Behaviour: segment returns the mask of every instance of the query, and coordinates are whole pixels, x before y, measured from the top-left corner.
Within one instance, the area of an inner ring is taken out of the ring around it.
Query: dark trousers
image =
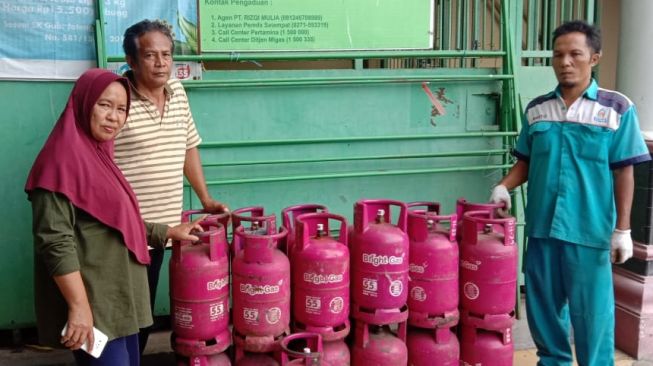
[[[140,355],[138,352],[139,347],[138,342],[138,336],[134,334],[129,336],[117,338],[107,343],[100,357],[96,359],[82,350],[73,351],[74,358],[78,366],[113,366],[117,365],[126,366],[140,366]]]
[[[164,257],[164,249],[151,249],[149,252],[151,258],[151,262],[147,269],[148,280],[150,299],[150,304],[153,316],[154,318],[154,307],[161,268]],[[138,335],[139,346],[140,354],[142,355],[147,343],[150,334],[152,330],[152,326],[144,328],[141,328]]]

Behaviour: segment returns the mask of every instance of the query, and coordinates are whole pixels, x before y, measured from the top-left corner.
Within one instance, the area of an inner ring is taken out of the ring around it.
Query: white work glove
[[[493,188],[492,193],[490,197],[490,202],[497,204],[502,203],[506,206],[503,208],[497,209],[497,213],[502,217],[506,217],[510,216],[511,202],[511,197],[507,189],[504,185],[500,184]]]
[[[623,263],[627,260],[633,256],[633,244],[631,236],[631,229],[625,230],[615,229],[611,237],[611,262],[617,264]]]

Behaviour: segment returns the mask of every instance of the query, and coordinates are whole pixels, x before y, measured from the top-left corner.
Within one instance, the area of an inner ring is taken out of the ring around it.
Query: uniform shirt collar
[[[593,78],[592,77],[590,84],[587,89],[586,89],[582,95],[582,96],[592,100],[597,100],[598,94],[598,85],[595,79]],[[560,88],[559,84],[552,93],[554,93],[557,97],[561,97]]]

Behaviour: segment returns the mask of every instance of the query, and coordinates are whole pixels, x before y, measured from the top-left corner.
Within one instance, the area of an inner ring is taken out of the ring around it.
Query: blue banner
[[[0,78],[25,79],[74,79],[85,70],[95,65],[96,54],[94,26],[97,15],[96,0],[6,0],[0,2]],[[154,1],[102,0],[104,9],[105,31],[105,42],[107,55],[122,55],[122,40],[125,29],[131,25],[144,19],[159,19],[167,21],[173,28],[175,43],[175,53],[188,54],[197,53],[197,0],[158,0]]]
[[[95,8],[92,0],[24,1],[0,1],[0,4],[0,57],[4,58],[27,59],[76,60],[87,60],[94,59],[94,37],[92,28],[95,17]]]

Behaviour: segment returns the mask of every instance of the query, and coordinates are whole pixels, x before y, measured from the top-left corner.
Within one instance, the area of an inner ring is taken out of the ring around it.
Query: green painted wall
[[[490,188],[502,175],[503,156],[486,154],[466,157],[443,157],[323,161],[327,159],[362,156],[398,155],[476,151],[509,148],[500,137],[429,138],[451,134],[467,135],[499,131],[499,105],[507,96],[500,95],[502,81],[469,81],[431,82],[429,88],[440,98],[447,114],[431,118],[431,105],[420,84],[415,82],[396,82],[317,85],[313,83],[298,85],[311,78],[348,77],[365,78],[383,76],[406,77],[454,74],[479,75],[497,72],[491,69],[439,69],[398,70],[214,71],[205,73],[205,79],[231,83],[229,87],[187,88],[193,113],[204,142],[201,151],[209,188],[213,196],[229,204],[233,208],[259,204],[278,214],[283,207],[299,203],[320,202],[351,220],[352,203],[361,198],[390,198],[407,201],[436,200],[441,202],[445,213],[453,211],[455,199],[462,196],[474,201],[487,201]],[[3,112],[4,131],[0,135],[0,168],[3,180],[0,196],[4,206],[0,213],[0,285],[0,330],[33,325],[31,213],[23,187],[29,168],[61,111],[72,86],[72,82],[38,82],[0,81],[0,106]],[[517,89],[524,104],[556,85],[549,67],[516,67]],[[524,2],[511,0],[507,3],[516,57],[521,56]],[[167,266],[162,275],[158,293],[156,314],[168,314]],[[317,162],[238,165],[242,161],[287,160],[311,158]],[[185,207],[199,208],[197,198],[186,188]],[[335,139],[331,142],[295,143],[299,139]],[[279,80],[286,80],[287,86],[270,86]],[[260,86],[243,86],[248,79]],[[446,172],[423,172],[432,169],[450,170]],[[523,213],[517,208],[518,219],[523,222]],[[424,135],[424,139],[398,138]],[[373,140],[379,136],[397,139]]]
[[[0,212],[0,290],[0,328],[15,328],[34,323],[32,287],[33,279],[32,273],[33,265],[31,230],[31,209],[23,189],[27,175],[36,155],[43,144],[66,102],[72,83],[60,82],[16,82],[2,81],[0,85],[0,107],[3,112],[2,121],[3,131],[0,135],[0,171],[2,171],[2,184],[0,184],[0,201],[2,205]]]
[[[432,82],[429,88],[435,93],[441,89],[446,115],[431,119],[431,105],[420,83],[284,86],[250,86],[201,89],[188,88],[194,116],[205,145],[201,149],[207,179],[211,193],[234,208],[250,205],[261,205],[278,214],[283,207],[299,203],[316,202],[328,205],[332,211],[351,218],[352,205],[359,198],[390,198],[407,201],[436,200],[443,202],[443,212],[453,212],[455,199],[461,196],[480,201],[487,200],[490,186],[502,175],[498,169],[459,172],[308,179],[295,180],[297,176],[370,172],[383,172],[496,165],[501,163],[501,155],[485,155],[472,157],[424,158],[247,165],[208,166],[215,163],[233,163],[256,160],[321,158],[455,152],[502,148],[502,139],[495,137],[333,142],[302,144],[289,143],[207,147],[218,143],[315,138],[332,139],[360,137],[422,135],[426,136],[498,130],[498,120],[500,81],[478,82]],[[6,128],[0,138],[0,165],[4,178],[1,190],[4,207],[0,214],[0,227],[3,234],[0,244],[0,293],[4,294],[0,307],[0,328],[15,328],[33,325],[31,213],[23,186],[30,167],[63,107],[72,86],[71,82],[16,82],[0,81],[0,95]],[[205,77],[209,79],[286,78],[290,80],[308,77],[402,75],[432,74],[434,70],[323,70],[319,71],[237,72],[209,72]],[[167,269],[163,274],[157,301],[156,314],[168,314]],[[199,207],[196,197],[187,188],[186,207]],[[233,182],[243,178],[283,179],[276,182]],[[466,70],[471,74],[487,74],[493,70]],[[452,73],[449,69],[437,73]]]
[[[497,82],[458,82],[434,83],[429,86],[434,92],[443,87],[444,95],[452,104],[444,104],[447,114],[431,120],[431,104],[419,83],[402,83],[340,86],[334,85],[279,87],[237,87],[188,90],[194,114],[205,143],[271,140],[292,140],[310,138],[334,139],[356,137],[448,134],[497,130],[498,101],[495,97],[501,84]],[[385,196],[405,200],[445,198],[462,188],[454,176],[484,176],[487,172],[432,175],[344,178],[245,184],[210,185],[211,192],[234,207],[261,203],[275,211],[292,204],[314,200],[327,204],[336,212],[348,213],[354,201],[360,198]],[[203,163],[304,158],[318,158],[464,151],[502,148],[500,139],[475,138],[471,139],[427,139],[410,141],[344,142],[304,144],[287,144],[202,148]],[[324,173],[336,173],[483,165],[500,162],[498,158],[481,156],[459,158],[403,159],[376,161],[322,162],[291,164],[207,167],[205,171],[208,182],[244,178],[290,177]],[[393,73],[388,70],[341,71],[326,71],[274,73],[265,77],[304,77],[322,75],[370,76]],[[234,73],[228,76],[238,80],[257,74],[245,72]],[[417,71],[400,70],[394,74],[417,74]],[[434,71],[422,70],[425,75]],[[489,71],[478,70],[479,75]],[[454,208],[445,202],[445,208]]]

